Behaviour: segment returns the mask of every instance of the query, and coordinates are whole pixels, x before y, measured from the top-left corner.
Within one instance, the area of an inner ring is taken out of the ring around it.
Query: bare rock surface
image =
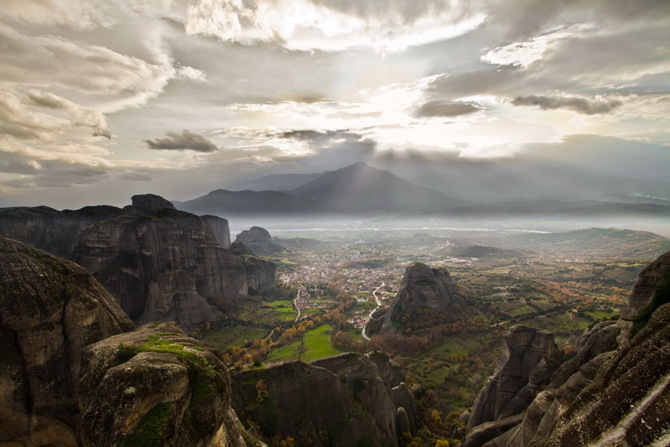
[[[169,201],[160,196],[153,194],[144,194],[142,195],[136,195],[131,198],[133,204],[123,208],[123,211],[129,214],[146,215],[154,215],[165,209],[169,209],[174,210],[175,208],[173,204]]]
[[[79,403],[82,411],[79,441],[82,447],[127,447],[131,446],[186,447],[204,446],[215,447],[262,446],[263,444],[249,435],[242,427],[230,406],[230,378],[219,352],[200,341],[190,338],[174,323],[153,323],[142,327],[135,331],[111,337],[90,346],[86,349],[82,363],[81,389]]]
[[[255,253],[261,256],[270,256],[274,254],[286,251],[286,248],[273,241],[269,232],[263,228],[257,226],[253,226],[248,230],[243,231],[236,236],[236,240],[241,242],[248,247]]]
[[[543,390],[549,383],[552,375],[560,363],[560,352],[551,333],[538,329],[520,325],[512,327],[504,337],[503,350],[498,359],[496,370],[477,397],[473,405],[467,425],[468,432],[472,432],[477,426],[486,422],[494,421],[516,415],[524,411],[539,392]]]
[[[77,399],[81,361],[84,347],[110,336],[131,330],[135,327],[109,293],[84,269],[72,262],[64,260],[16,241],[0,237],[0,276],[1,280],[0,307],[0,383],[0,445],[23,446],[74,446],[79,410]]]
[[[382,329],[382,333],[392,330],[392,320],[399,312],[414,308],[423,308],[435,310],[446,309],[453,305],[454,295],[458,293],[458,287],[447,270],[441,267],[434,268],[422,263],[414,263],[406,268],[399,290],[387,314]]]
[[[66,210],[60,211],[44,206],[37,207],[21,207],[0,209],[0,234],[63,258],[69,258],[81,235],[86,228],[95,223],[124,214],[120,208],[109,206],[97,206],[85,207],[78,210]]]
[[[82,235],[73,255],[74,260],[93,274],[111,293],[130,317],[136,321],[156,321],[175,317],[186,329],[217,317],[217,311],[204,301],[215,300],[224,303],[246,292],[247,286],[246,271],[240,259],[219,245],[209,224],[197,216],[175,210],[164,209],[154,216],[126,215],[100,222],[88,228]],[[170,284],[184,286],[173,294],[171,302],[165,303]],[[163,302],[147,304],[147,299],[151,296]],[[196,286],[194,291],[187,276],[191,277]]]
[[[209,215],[204,215],[200,216],[212,227],[216,238],[220,245],[225,248],[230,248],[231,242],[229,224],[228,220],[217,216]]]
[[[397,446],[396,427],[397,410],[394,406],[390,388],[380,375],[377,366],[368,355],[346,354],[308,364],[296,361],[262,369],[241,372],[233,375],[233,405],[242,420],[250,420],[257,424],[261,433],[268,438],[279,436],[282,440],[291,435],[296,441],[296,445],[341,446],[367,445],[372,446]]]

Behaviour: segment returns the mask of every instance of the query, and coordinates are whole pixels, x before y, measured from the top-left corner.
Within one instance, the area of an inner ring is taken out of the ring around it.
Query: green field
[[[332,327],[329,325],[323,325],[313,330],[308,332],[304,336],[304,345],[306,352],[302,355],[301,360],[306,362],[310,362],[322,358],[337,355],[343,352],[333,347],[332,348],[330,335],[324,332],[332,331]]]

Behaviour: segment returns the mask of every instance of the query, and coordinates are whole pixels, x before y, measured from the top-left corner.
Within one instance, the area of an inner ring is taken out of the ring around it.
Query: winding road
[[[383,280],[382,283],[378,288],[373,291],[373,295],[376,301],[377,305],[377,307],[371,311],[365,324],[362,330],[361,334],[363,338],[369,341],[370,339],[371,338],[366,335],[366,330],[367,324],[371,318],[373,313],[382,306],[382,304],[381,300],[377,297],[377,293],[381,288],[385,286],[385,282]]]

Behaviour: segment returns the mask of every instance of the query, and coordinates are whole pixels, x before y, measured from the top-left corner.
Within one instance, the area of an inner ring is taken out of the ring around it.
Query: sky
[[[633,178],[666,179],[670,156],[670,1],[659,0],[258,0],[3,0],[0,4],[0,206],[47,205],[60,209],[99,204],[126,205],[133,194],[155,193],[174,200],[188,200],[237,181],[271,174],[323,172],[364,160],[373,165],[394,159],[396,166],[411,166],[418,160],[439,167],[497,163],[525,166],[528,160],[573,164]]]

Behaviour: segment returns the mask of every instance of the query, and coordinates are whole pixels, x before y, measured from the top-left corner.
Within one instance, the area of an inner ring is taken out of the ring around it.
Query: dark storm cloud
[[[589,115],[600,114],[605,114],[610,112],[623,104],[621,100],[589,100],[585,98],[575,97],[553,97],[532,95],[524,97],[517,97],[511,103],[516,106],[537,106],[542,110],[566,109]]]
[[[189,150],[204,153],[216,152],[218,148],[216,145],[206,138],[187,129],[184,129],[181,134],[173,132],[167,132],[167,138],[159,138],[152,140],[142,140],[147,144],[149,149],[156,150],[179,150],[177,151]]]
[[[414,113],[414,117],[455,117],[475,113],[482,110],[482,108],[472,103],[460,102],[430,101],[420,106]]]

